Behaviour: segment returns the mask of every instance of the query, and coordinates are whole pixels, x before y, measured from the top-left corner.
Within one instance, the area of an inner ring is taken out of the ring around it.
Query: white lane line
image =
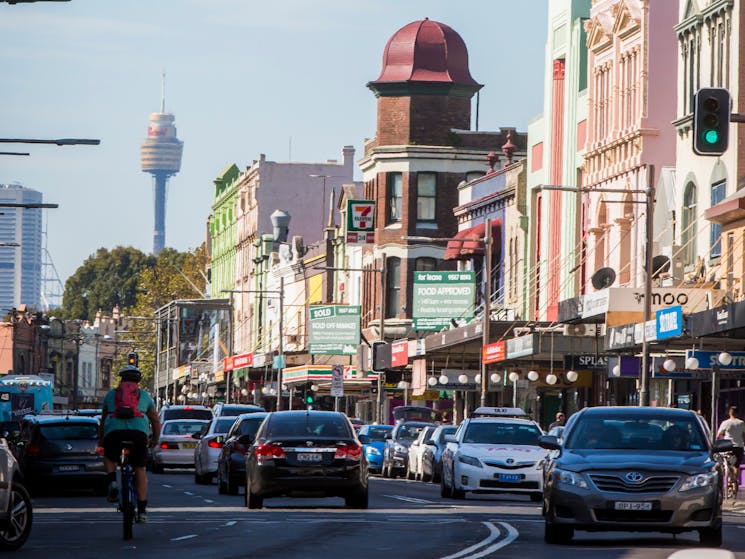
[[[214,500],[208,499],[204,499],[205,504],[206,503],[210,503],[210,504],[215,502]]]
[[[226,528],[227,527],[235,525],[238,522],[234,521],[229,521],[225,523]]]
[[[182,537],[173,538],[169,541],[179,541],[196,538],[197,536],[197,534],[189,534],[191,535],[182,536]]]
[[[172,488],[172,486],[167,484],[162,484],[162,487],[168,488]]]
[[[477,559],[489,555],[498,550],[510,544],[518,537],[519,533],[515,528],[508,524],[503,522],[498,522],[507,532],[507,536],[498,542],[486,548],[475,554],[471,555],[463,559]]]
[[[477,551],[481,548],[490,544],[499,537],[500,533],[499,529],[495,525],[490,522],[482,522],[490,530],[490,535],[480,542],[453,554],[440,559],[457,559],[464,558],[473,552]]]
[[[413,497],[409,497],[397,495],[383,495],[386,497],[403,501],[407,502],[425,504],[434,504],[434,502],[432,501]]]
[[[184,494],[191,496],[195,495],[194,494],[194,493],[188,491],[184,491]]]

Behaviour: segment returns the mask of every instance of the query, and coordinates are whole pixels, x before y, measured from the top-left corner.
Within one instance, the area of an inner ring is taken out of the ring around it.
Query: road
[[[468,496],[465,502],[441,499],[437,485],[403,480],[371,479],[369,511],[345,510],[342,499],[267,499],[265,510],[251,511],[243,507],[244,497],[219,495],[216,486],[195,486],[192,471],[184,470],[149,475],[151,490],[149,520],[146,526],[135,526],[135,538],[129,542],[121,540],[121,519],[114,506],[91,494],[67,493],[34,496],[34,527],[26,546],[11,555],[15,558],[53,557],[59,559],[154,557],[161,559],[234,558],[245,557],[295,559],[350,557],[356,559],[476,559],[487,558],[514,559],[663,559],[679,549],[698,546],[694,534],[677,537],[663,534],[579,533],[570,546],[548,546],[543,543],[543,525],[538,506],[521,496]],[[727,512],[725,520],[724,547],[733,551],[738,559],[745,559],[745,513]]]

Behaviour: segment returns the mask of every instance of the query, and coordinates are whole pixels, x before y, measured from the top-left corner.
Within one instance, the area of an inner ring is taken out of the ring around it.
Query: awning
[[[484,244],[483,240],[471,240],[474,239],[483,239],[485,235],[485,221],[474,226],[460,231],[455,235],[454,239],[448,242],[445,253],[444,260],[467,260],[475,256],[484,255]],[[496,219],[491,221],[492,253],[499,253],[501,248],[501,220]],[[472,239],[470,240],[459,240],[461,239]]]

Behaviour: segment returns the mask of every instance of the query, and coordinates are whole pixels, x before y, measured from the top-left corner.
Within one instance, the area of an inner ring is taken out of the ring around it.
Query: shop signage
[[[391,345],[391,367],[402,367],[408,365],[408,339],[393,341]]]
[[[613,374],[613,370],[616,365],[620,365],[620,377],[625,378],[638,378],[641,367],[641,358],[634,356],[620,356],[620,360],[618,357],[611,357],[608,361],[608,378],[612,379],[617,377]]]
[[[468,319],[474,317],[475,285],[475,277],[474,272],[447,272],[429,271],[427,272],[414,272],[412,314],[414,321],[414,329],[420,331],[437,331],[449,325],[452,319]]]
[[[692,336],[703,336],[745,327],[745,302],[736,302],[693,314],[688,319],[689,328]]]
[[[499,341],[485,345],[482,349],[482,362],[486,364],[499,362],[505,360],[506,356],[506,345],[505,341]]]
[[[375,202],[370,200],[347,200],[346,214],[347,218],[346,225],[346,242],[349,244],[368,244],[374,242],[374,226]]]
[[[360,306],[324,305],[311,305],[309,313],[310,317],[309,324],[309,353],[327,355],[355,355],[360,341]]]
[[[686,358],[695,357],[699,363],[699,369],[711,369],[715,366],[718,366],[720,370],[726,371],[737,370],[745,370],[745,352],[741,351],[733,351],[729,352],[733,359],[729,365],[724,365],[719,362],[718,358],[721,352],[726,350],[723,349],[719,351],[688,350],[686,353]]]
[[[678,305],[670,308],[656,311],[655,315],[656,329],[656,337],[658,340],[682,336],[683,324],[683,317],[682,306]]]
[[[567,370],[606,370],[608,366],[608,356],[601,354],[581,354],[577,355],[564,355],[564,368]]]
[[[643,343],[643,338],[646,329],[646,341],[654,341],[657,339],[656,328],[656,320],[651,320],[645,323],[637,323],[611,327],[606,328],[605,351],[612,351],[634,347]]]
[[[229,371],[245,367],[249,367],[253,366],[253,353],[247,353],[238,355],[225,357],[223,360],[223,371]]]
[[[604,314],[610,312],[644,312],[644,290],[633,288],[608,288],[599,291],[583,295],[579,307],[579,314],[581,318],[587,318]],[[689,314],[701,311],[714,304],[719,304],[724,295],[724,290],[713,290],[698,288],[653,288],[651,296],[651,308],[653,312],[674,306],[681,306],[683,314]]]
[[[533,355],[534,351],[534,333],[506,340],[506,359],[513,359],[521,357]]]

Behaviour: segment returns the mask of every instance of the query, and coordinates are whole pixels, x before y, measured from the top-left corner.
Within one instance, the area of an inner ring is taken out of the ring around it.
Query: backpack
[[[143,417],[143,413],[139,410],[140,390],[138,384],[132,381],[121,381],[115,392],[115,408],[112,415],[117,418],[122,419],[130,419],[136,417]]]

